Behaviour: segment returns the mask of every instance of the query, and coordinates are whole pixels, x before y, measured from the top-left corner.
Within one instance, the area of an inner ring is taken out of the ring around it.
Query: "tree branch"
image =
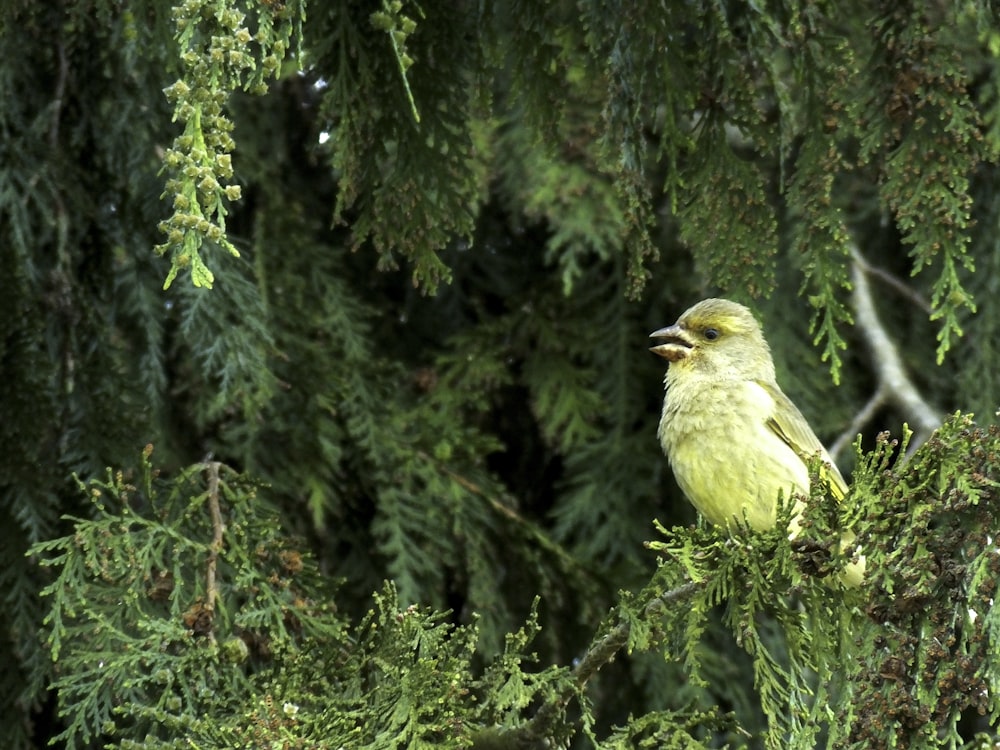
[[[943,415],[925,399],[907,373],[898,349],[879,319],[867,275],[869,266],[857,247],[852,244],[851,251],[853,260],[851,271],[853,287],[852,299],[858,327],[866,339],[872,354],[872,358],[879,384],[875,396],[884,393],[883,398],[901,410],[914,432],[910,447],[911,452],[924,442],[943,421]],[[874,396],[859,414],[870,408],[873,412],[879,404],[873,405]],[[851,426],[859,421],[857,416]]]
[[[212,523],[213,536],[209,551],[206,573],[206,585],[205,606],[209,613],[213,613],[218,594],[216,575],[218,556],[223,546],[225,526],[219,504],[220,462],[212,461],[207,464],[208,476],[208,505]],[[214,638],[214,628],[209,631],[209,638]]]
[[[59,70],[52,107],[50,127],[48,135],[49,139],[49,146],[54,152],[58,147],[60,123],[69,71],[69,61],[66,51],[64,38],[60,36],[57,47],[59,63]]]
[[[902,280],[885,270],[868,262],[854,246],[852,254],[854,262],[868,275],[876,278],[891,287],[899,294],[907,299],[914,305],[929,315],[934,311],[926,299]]]
[[[620,621],[617,625],[591,645],[572,671],[572,686],[556,699],[543,704],[527,723],[510,731],[508,735],[514,746],[524,748],[548,746],[547,738],[553,734],[553,726],[562,710],[574,695],[583,690],[590,679],[606,664],[611,662],[619,650],[627,644],[631,631],[631,624],[627,621]],[[649,602],[643,610],[643,617],[652,617],[663,607],[677,604],[687,599],[701,587],[700,583],[688,582],[665,593]]]
[[[849,426],[841,433],[830,447],[829,452],[832,458],[836,460],[844,449],[852,442],[863,427],[874,415],[877,410],[887,401],[887,391],[884,385],[880,382],[875,392],[864,406],[856,413]]]

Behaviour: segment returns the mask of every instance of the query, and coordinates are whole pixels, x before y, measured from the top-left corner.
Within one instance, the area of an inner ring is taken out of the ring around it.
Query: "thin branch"
[[[65,93],[69,72],[69,62],[63,36],[60,36],[58,45],[59,71],[56,86],[54,99],[52,104],[51,121],[48,135],[50,149],[55,151],[58,146],[60,123]]]
[[[416,454],[440,471],[467,491],[485,499],[494,509],[516,522],[523,525],[531,525],[528,521],[521,516],[512,508],[489,495],[475,482],[455,472],[423,450],[417,450]]]
[[[220,462],[214,461],[207,464],[208,476],[208,505],[212,523],[213,536],[209,551],[206,574],[206,584],[205,607],[210,612],[214,612],[215,604],[219,595],[216,578],[218,556],[223,546],[225,527],[219,503]],[[210,630],[210,637],[214,637],[214,633]]]
[[[542,705],[527,723],[509,732],[511,746],[526,748],[548,746],[548,739],[553,733],[553,724],[572,697],[582,691],[590,679],[606,664],[610,663],[627,643],[631,632],[631,625],[629,621],[622,620],[606,634],[594,642],[572,670],[572,687],[565,690],[561,696]],[[663,607],[676,606],[689,598],[702,586],[698,583],[689,582],[666,592],[648,603],[643,612],[644,617],[654,617]]]
[[[887,285],[891,287],[898,293],[924,312],[929,315],[933,312],[931,305],[925,298],[902,280],[882,268],[871,264],[854,248],[852,255],[853,259],[867,275],[877,278]]]
[[[593,644],[573,670],[575,687],[582,689],[604,664],[609,663],[620,649],[625,646],[630,635],[631,627],[629,622],[621,622],[610,632]],[[695,582],[689,582],[670,590],[652,600],[645,607],[643,613],[644,617],[652,617],[665,607],[676,604],[689,598],[702,586]]]
[[[872,352],[872,358],[879,384],[878,391],[885,390],[885,398],[901,410],[915,432],[910,446],[911,451],[924,442],[943,421],[943,415],[927,401],[910,378],[897,348],[879,319],[866,271],[867,263],[856,246],[851,246],[852,262],[853,303],[858,327],[865,337]]]
[[[839,435],[828,451],[835,461],[844,449],[851,444],[857,435],[880,407],[884,405],[887,400],[887,389],[880,383],[875,392],[865,405],[858,411],[848,427]]]
[[[422,450],[417,450],[416,455],[429,463],[436,469],[470,493],[484,499],[492,509],[507,518],[521,528],[545,550],[552,554],[570,569],[583,569],[583,566],[560,545],[539,529],[537,525],[521,515],[509,505],[487,493],[480,485],[466,477],[452,470],[442,462],[434,458]]]

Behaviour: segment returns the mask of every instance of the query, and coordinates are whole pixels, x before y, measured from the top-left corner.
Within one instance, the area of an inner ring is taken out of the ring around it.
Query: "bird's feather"
[[[774,399],[775,408],[768,420],[768,427],[772,430],[806,463],[812,460],[818,453],[824,462],[824,476],[837,500],[843,499],[847,493],[847,485],[842,475],[800,411],[775,383],[757,382]]]

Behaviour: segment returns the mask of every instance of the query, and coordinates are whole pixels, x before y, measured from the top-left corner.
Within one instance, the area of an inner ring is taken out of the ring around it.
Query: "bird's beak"
[[[672,362],[676,362],[687,357],[694,348],[694,344],[685,328],[676,324],[671,326],[659,329],[650,334],[651,339],[664,339],[663,343],[650,347],[650,351]]]

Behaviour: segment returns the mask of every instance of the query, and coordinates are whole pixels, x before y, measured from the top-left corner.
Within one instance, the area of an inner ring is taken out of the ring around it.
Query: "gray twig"
[[[852,427],[860,422],[859,418],[867,412],[867,417],[883,402],[890,402],[902,412],[914,433],[909,448],[910,454],[942,424],[943,416],[921,393],[908,374],[898,350],[878,316],[871,287],[868,280],[869,265],[857,247],[852,245],[851,252],[853,260],[851,272],[853,287],[852,296],[857,325],[867,341],[878,380],[878,387],[875,394],[852,422]]]

